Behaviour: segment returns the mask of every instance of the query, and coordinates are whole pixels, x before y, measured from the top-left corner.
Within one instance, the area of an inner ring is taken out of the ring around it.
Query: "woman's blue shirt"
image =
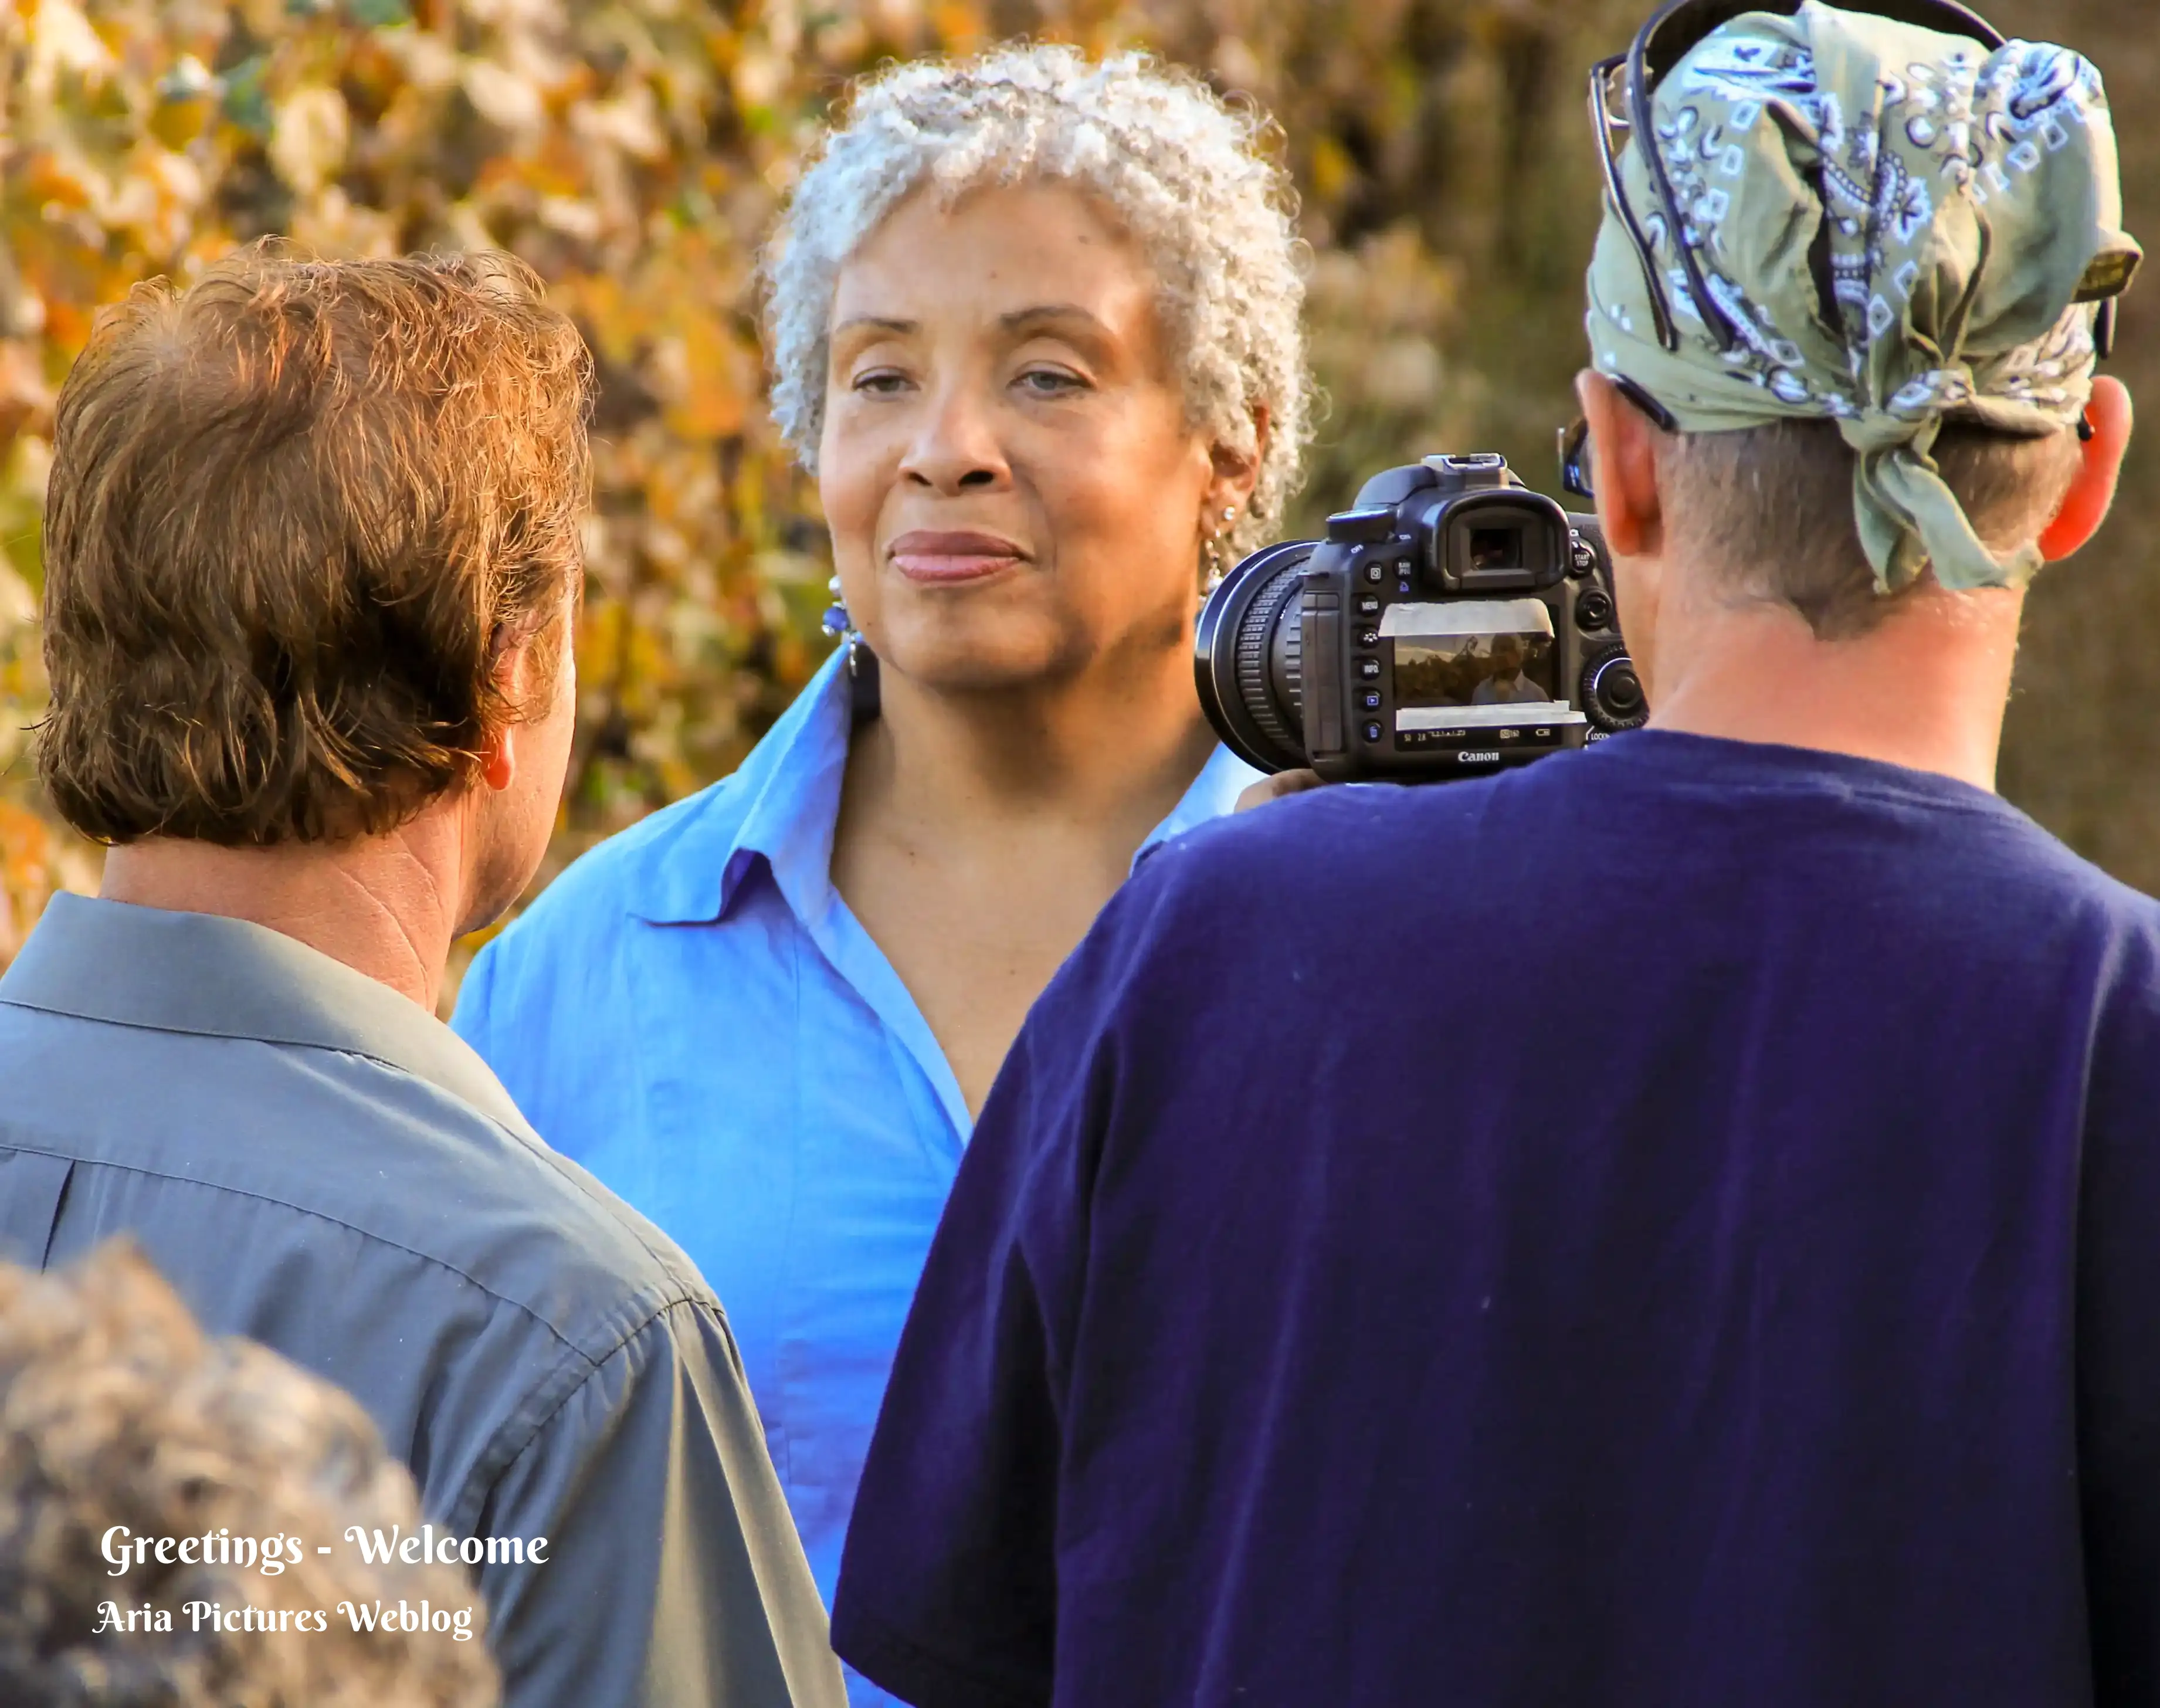
[[[911,995],[831,884],[830,859],[850,729],[849,685],[836,653],[735,775],[611,838],[573,865],[472,964],[453,1024],[490,1063],[535,1127],[672,1236],[702,1269],[724,1305],[747,1368],[772,1456],[820,1589],[829,1605],[848,1519],[903,1321],[972,1124],[956,1077]],[[1135,859],[1181,832],[1228,812],[1256,773],[1219,748]],[[856,1705],[891,1700],[851,1676]]]

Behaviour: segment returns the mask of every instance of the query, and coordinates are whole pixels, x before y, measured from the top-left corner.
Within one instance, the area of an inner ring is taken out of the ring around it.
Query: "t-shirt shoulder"
[[[1407,841],[1445,837],[1452,827],[1473,824],[1482,806],[1483,781],[1414,787],[1384,784],[1337,785],[1311,790],[1254,810],[1211,819],[1160,847],[1139,868],[1120,894],[1134,904],[1243,915],[1257,924],[1258,911],[1274,903],[1311,905],[1327,899],[1345,880],[1355,880],[1360,860],[1392,857]]]
[[[1866,877],[1861,855],[1880,836],[1936,861],[1940,880],[1971,896],[1996,930],[2040,914],[2078,915],[2102,936],[2143,942],[2146,953],[2160,953],[2160,902],[2106,874],[2001,797],[1953,780],[1887,764],[1804,750],[1639,731],[1583,752],[1560,755],[1492,778],[1421,786],[1358,785],[1323,787],[1203,825],[1158,851],[1130,880],[1113,913],[1147,921],[1137,935],[1174,934],[1182,953],[1234,955],[1290,914],[1360,916],[1376,932],[1406,908],[1430,919],[1450,868],[1490,835],[1542,862],[1539,838],[1590,840],[1607,833],[1645,846],[1663,835],[1725,849],[1769,870],[1789,859],[1794,832],[1820,833],[1854,858],[1854,880]]]

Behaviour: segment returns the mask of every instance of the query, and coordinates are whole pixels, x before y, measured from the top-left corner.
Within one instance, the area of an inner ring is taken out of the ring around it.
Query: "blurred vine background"
[[[35,614],[51,400],[101,306],[158,273],[184,279],[241,240],[283,232],[328,257],[499,245],[530,260],[583,327],[602,366],[589,595],[578,646],[584,695],[574,777],[545,879],[592,842],[730,770],[817,666],[827,559],[816,500],[763,417],[752,257],[821,116],[849,75],[893,56],[966,50],[1015,34],[1156,49],[1275,113],[1314,252],[1311,317],[1315,361],[1330,398],[1301,519],[1345,502],[1366,470],[1432,450],[1499,449],[1545,491],[1581,347],[1580,281],[1598,208],[1581,80],[1590,59],[1623,46],[1649,0],[0,0],[0,965],[55,887],[94,888],[99,854],[60,828],[39,798],[26,731],[42,706]],[[2128,882],[2160,891],[2160,715],[2147,703],[2160,619],[2149,513],[2160,470],[2160,423],[2135,449],[2116,520],[2099,548],[2044,579],[2034,599],[2002,775],[2010,797]],[[2160,245],[2160,42],[2152,0],[1997,0],[1986,9],[2010,33],[2069,41],[2100,63],[2113,95],[2134,231]],[[2127,301],[2118,370],[2136,386],[2160,377],[2160,280]]]

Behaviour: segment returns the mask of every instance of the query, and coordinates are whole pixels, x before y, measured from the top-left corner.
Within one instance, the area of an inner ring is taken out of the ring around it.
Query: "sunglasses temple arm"
[[[1611,126],[1606,97],[1609,73],[1623,61],[1608,60],[1593,66],[1590,75],[1588,106],[1603,175],[1606,199],[1634,251],[1643,276],[1645,288],[1660,347],[1670,352],[1679,349],[1679,333],[1670,312],[1649,241],[1636,219],[1621,179],[1617,155],[1610,143]]]

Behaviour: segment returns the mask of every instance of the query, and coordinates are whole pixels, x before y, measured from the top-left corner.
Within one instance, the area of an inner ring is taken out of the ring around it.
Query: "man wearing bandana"
[[[2135,271],[2100,77],[2075,54],[2001,38],[1937,0],[1885,0],[1892,17],[1802,3],[1742,14],[1717,2],[1684,51],[1646,29],[1624,88],[1600,78],[1611,186],[1589,287],[1588,458],[1650,727],[1488,780],[1425,788],[1318,788],[1171,844],[1132,880],[1032,1012],[972,1140],[906,1331],[859,1499],[835,1603],[835,1647],[917,1705],[1529,1705],[1600,1708],[1967,1708],[2160,1702],[2160,908],[2076,858],[1993,792],[1996,751],[2027,584],[2101,524],[2131,428],[2127,392],[2095,373],[2100,308]]]

